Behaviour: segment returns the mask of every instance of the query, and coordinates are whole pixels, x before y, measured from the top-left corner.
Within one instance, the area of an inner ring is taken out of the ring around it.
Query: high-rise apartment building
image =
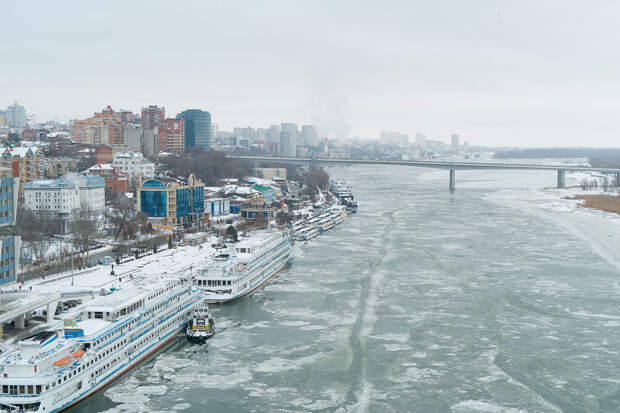
[[[286,157],[296,157],[297,141],[297,125],[293,123],[282,123],[280,130],[280,155]]]
[[[318,146],[319,142],[318,134],[316,128],[312,125],[302,125],[301,130],[302,141],[303,145],[307,146],[311,146],[313,147]]]
[[[181,153],[185,148],[185,127],[183,119],[174,119],[170,118],[162,121],[157,129],[158,143],[158,152],[164,152]]]
[[[402,148],[407,147],[408,143],[409,135],[398,132],[383,130],[381,132],[381,143],[387,145],[391,145],[398,146]]]
[[[452,134],[451,139],[451,146],[454,148],[458,148],[459,146],[459,135],[455,134]]]
[[[7,112],[2,110],[0,110],[0,127],[8,126]]]
[[[140,124],[135,123],[123,122],[123,131],[124,145],[131,151],[142,152],[142,134],[143,130]]]
[[[72,126],[72,134],[73,140],[82,143],[92,145],[108,144],[113,145],[119,145],[124,143],[123,128],[123,117],[127,118],[127,111],[121,112],[115,112],[109,105],[100,112],[96,112],[93,117],[82,120],[74,120]]]
[[[254,128],[250,127],[240,128],[242,127],[235,127],[233,130],[233,135],[237,137],[247,138],[248,139],[252,141],[256,140],[256,131]]]
[[[426,146],[426,135],[422,133],[416,133],[415,138],[416,144],[421,148],[425,148]]]
[[[27,121],[26,112],[24,107],[19,105],[15,101],[14,105],[8,106],[7,111],[7,123],[9,127],[14,128],[27,128]]]
[[[279,144],[280,140],[280,125],[274,124],[275,125],[270,125],[270,131],[268,141],[274,143]]]
[[[188,109],[178,114],[176,118],[184,120],[185,136],[185,147],[199,146],[205,149],[211,149],[213,145],[213,137],[211,127],[211,115],[209,112],[198,109]]]
[[[165,108],[154,105],[150,105],[150,106],[142,108],[141,115],[141,123],[143,129],[153,129],[159,126],[161,122],[165,120]]]

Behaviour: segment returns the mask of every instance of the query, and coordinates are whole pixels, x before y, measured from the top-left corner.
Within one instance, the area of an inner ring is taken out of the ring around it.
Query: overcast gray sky
[[[0,108],[16,100],[39,120],[84,118],[108,104],[137,111],[145,104],[164,105],[170,117],[187,107],[209,110],[221,129],[243,126],[265,127],[276,122],[315,123],[324,135],[378,137],[382,128],[413,134],[417,131],[446,140],[452,132],[475,144],[534,146],[620,146],[620,58],[618,21],[620,2],[614,1],[343,1],[227,1],[78,1],[14,1],[3,3],[0,48]]]

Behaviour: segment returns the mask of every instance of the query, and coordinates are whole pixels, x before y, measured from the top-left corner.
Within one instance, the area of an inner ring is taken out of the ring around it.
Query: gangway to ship
[[[0,314],[0,324],[14,320],[16,328],[24,329],[27,316],[39,308],[46,307],[47,313],[47,322],[52,322],[58,303],[61,299],[61,294],[57,292],[42,294],[29,294],[28,296],[15,301],[13,305],[9,305],[10,309]]]

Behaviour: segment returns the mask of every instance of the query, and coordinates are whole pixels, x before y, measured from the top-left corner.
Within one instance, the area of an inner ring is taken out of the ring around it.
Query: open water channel
[[[468,413],[575,412],[620,412],[620,273],[617,252],[607,240],[618,240],[617,222],[606,216],[616,227],[590,223],[577,212],[563,211],[536,197],[537,189],[555,184],[555,174],[547,172],[457,172],[457,191],[449,194],[447,172],[395,166],[331,167],[329,175],[349,181],[360,204],[360,210],[334,229],[304,244],[297,243],[293,264],[261,290],[237,303],[212,308],[219,333],[204,346],[188,344],[182,336],[169,348],[131,372],[109,388],[70,411],[77,412],[307,412],[441,412]]]

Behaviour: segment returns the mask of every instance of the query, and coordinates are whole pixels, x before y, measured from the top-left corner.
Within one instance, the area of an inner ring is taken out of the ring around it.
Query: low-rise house
[[[204,200],[205,204],[205,212],[210,214],[212,218],[213,217],[225,216],[230,214],[230,199],[226,198],[208,198]]]
[[[284,179],[287,179],[286,168],[252,168],[252,174],[263,179],[272,180],[276,177]]]
[[[276,192],[273,188],[265,186],[259,185],[258,184],[251,187],[255,190],[262,194],[264,199],[267,204],[270,204],[276,200]]]

